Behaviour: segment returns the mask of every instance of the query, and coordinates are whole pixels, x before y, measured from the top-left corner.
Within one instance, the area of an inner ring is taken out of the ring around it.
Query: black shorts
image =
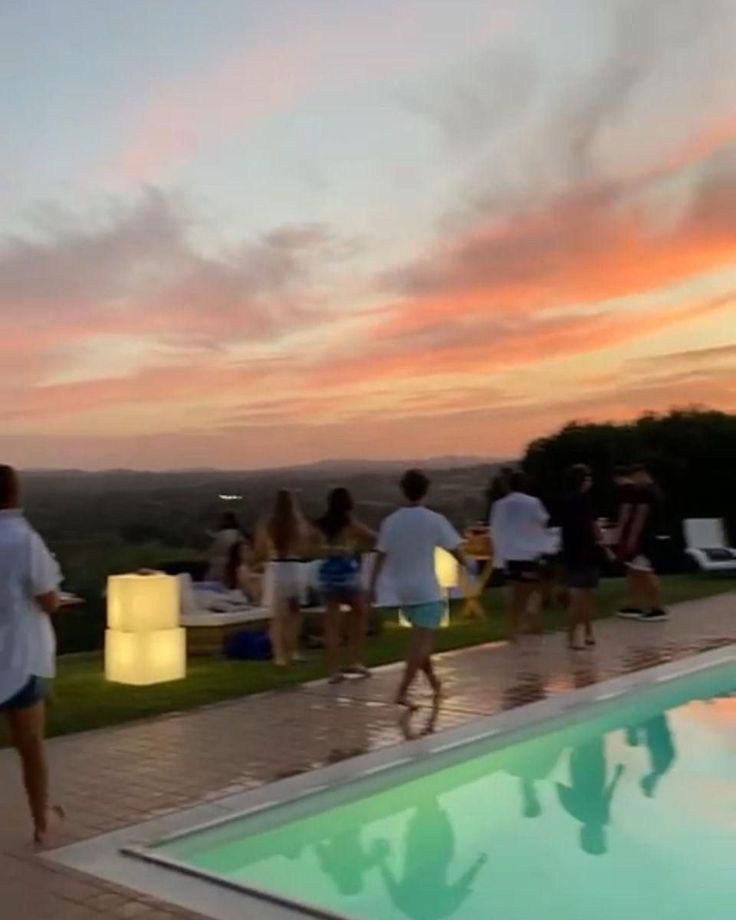
[[[565,586],[569,588],[586,589],[595,589],[598,585],[600,577],[600,570],[597,565],[588,563],[566,563],[564,569],[564,580]]]
[[[540,577],[540,560],[510,560],[505,563],[505,571],[507,578],[510,582],[525,583],[535,583],[539,581]]]
[[[28,681],[15,695],[0,704],[0,712],[18,711],[30,708],[39,702],[44,699],[45,693],[44,683],[40,678],[33,676]]]

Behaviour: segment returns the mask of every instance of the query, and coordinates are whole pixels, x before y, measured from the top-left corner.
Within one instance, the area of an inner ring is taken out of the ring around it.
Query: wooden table
[[[466,558],[480,563],[480,573],[472,579],[462,571],[460,578],[464,599],[462,615],[469,619],[485,619],[486,612],[482,602],[483,594],[489,584],[494,568],[494,560],[491,554],[481,554],[466,553]]]

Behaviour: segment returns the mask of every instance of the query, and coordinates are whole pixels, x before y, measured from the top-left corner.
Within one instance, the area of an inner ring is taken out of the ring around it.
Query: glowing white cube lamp
[[[459,586],[459,566],[455,557],[442,548],[435,548],[435,574],[443,595],[444,610],[440,625],[442,629],[450,626],[449,589]],[[399,625],[410,628],[411,624],[407,619],[401,609],[399,609]]]
[[[161,573],[115,575],[109,578],[107,591],[108,623],[105,639],[105,673],[108,681],[141,686],[182,679],[186,676],[186,632],[179,625],[179,580]]]

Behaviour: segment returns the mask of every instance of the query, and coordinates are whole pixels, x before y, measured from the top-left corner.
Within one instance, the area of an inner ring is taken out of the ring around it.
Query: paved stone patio
[[[55,799],[62,801],[70,814],[63,833],[53,843],[58,846],[88,838],[211,799],[238,792],[332,762],[397,743],[427,728],[428,707],[401,723],[390,701],[398,675],[398,665],[378,670],[371,679],[330,687],[322,682],[120,727],[57,739],[49,744]],[[671,620],[660,625],[613,619],[597,624],[598,646],[589,652],[568,652],[561,634],[525,638],[516,646],[500,643],[444,654],[439,667],[449,694],[433,729],[440,731],[483,716],[633,671],[736,642],[736,592],[674,606]],[[196,916],[44,862],[30,847],[28,822],[14,753],[0,750],[0,917],[4,920],[97,920],[102,917],[148,920],[179,920]]]

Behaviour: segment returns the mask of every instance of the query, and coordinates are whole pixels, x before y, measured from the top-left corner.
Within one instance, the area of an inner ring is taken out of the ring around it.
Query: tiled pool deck
[[[49,745],[55,797],[63,802],[69,814],[66,828],[54,846],[79,841],[191,805],[241,791],[341,759],[401,742],[407,733],[390,701],[397,677],[397,665],[376,671],[372,679],[330,687],[322,683],[246,698],[184,714],[53,740]],[[439,665],[449,694],[434,729],[440,731],[498,711],[727,644],[736,642],[736,592],[674,606],[670,621],[656,625],[615,619],[598,624],[598,646],[592,651],[568,653],[560,634],[525,638],[516,648],[500,643],[444,654]],[[44,862],[28,844],[29,829],[15,758],[11,751],[0,751],[0,917],[4,920],[89,920],[99,917],[162,920],[196,916]],[[409,733],[419,732],[427,724],[428,708],[412,717]]]

